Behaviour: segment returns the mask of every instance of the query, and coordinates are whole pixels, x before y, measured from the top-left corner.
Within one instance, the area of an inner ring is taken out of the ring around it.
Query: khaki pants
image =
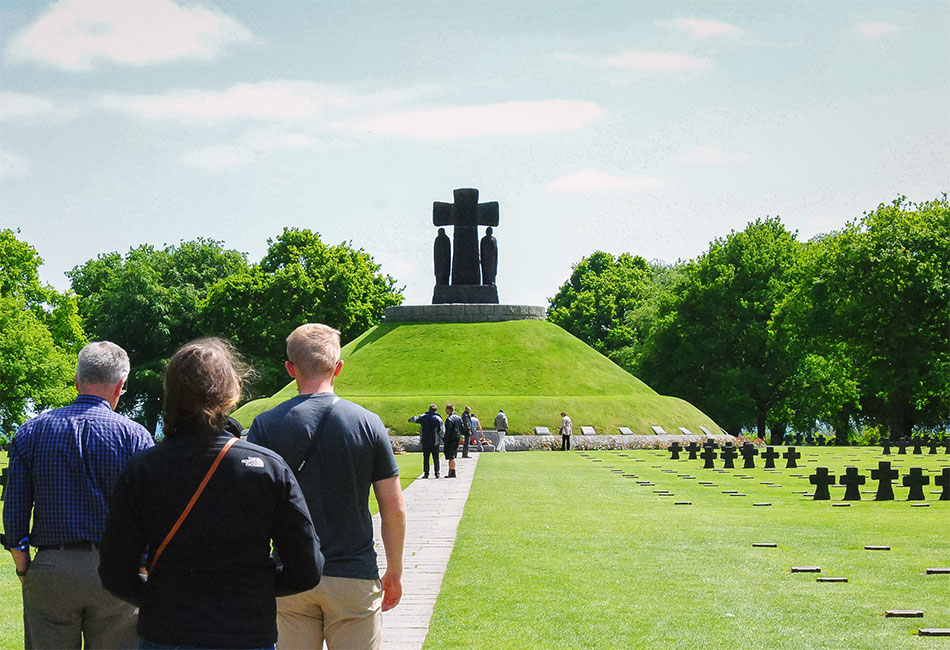
[[[115,597],[103,588],[98,575],[99,553],[93,549],[71,549],[67,550],[42,550],[37,553],[27,572],[22,589],[25,632],[25,649],[78,649],[83,648],[98,649],[138,648],[138,639],[136,633],[137,609]]]
[[[382,593],[380,581],[323,576],[319,585],[310,591],[277,599],[278,650],[320,649],[325,640],[328,650],[377,650],[381,647]]]

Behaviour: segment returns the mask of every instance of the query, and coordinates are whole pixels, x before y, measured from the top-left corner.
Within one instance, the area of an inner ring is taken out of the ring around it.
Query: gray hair
[[[124,349],[113,343],[106,341],[88,343],[79,353],[76,373],[77,383],[82,384],[100,384],[113,385],[125,380],[130,372],[130,364],[128,356]]]

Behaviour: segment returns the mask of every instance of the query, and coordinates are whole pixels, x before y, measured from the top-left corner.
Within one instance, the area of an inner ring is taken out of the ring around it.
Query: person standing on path
[[[325,558],[324,575],[316,589],[278,599],[278,649],[321,648],[325,640],[329,650],[348,648],[378,649],[381,645],[382,612],[396,607],[401,599],[406,517],[397,466],[387,431],[378,415],[334,395],[334,381],[342,369],[339,331],[322,324],[304,324],[287,336],[287,373],[296,380],[299,395],[257,416],[250,427],[248,441],[275,450],[294,468],[320,539]],[[368,499],[371,486],[379,506],[381,533],[387,564],[385,574],[379,578]]]
[[[464,424],[462,418],[454,412],[454,406],[451,404],[446,404],[445,411],[447,415],[445,422],[444,453],[449,469],[447,478],[456,478],[456,459],[460,437],[464,432]]]
[[[470,441],[474,433],[474,429],[471,417],[471,406],[466,406],[461,417],[463,425],[462,428],[464,437],[462,453],[462,458],[469,458],[469,449]]]
[[[499,441],[497,451],[501,452],[505,451],[505,439],[508,428],[508,419],[504,411],[500,409],[494,420],[494,426],[499,437]]]
[[[561,451],[569,451],[571,448],[572,424],[572,420],[565,412],[561,412],[562,419],[561,424],[559,429],[561,434],[562,441],[561,442]]]
[[[25,648],[137,648],[136,609],[105,590],[98,575],[99,547],[106,523],[107,510],[120,475],[133,454],[154,445],[147,429],[114,411],[125,386],[130,368],[128,354],[112,342],[97,342],[86,345],[78,355],[75,383],[79,395],[71,405],[43,413],[24,424],[15,435],[10,448],[8,481],[5,493],[3,546],[10,550],[22,585]],[[30,545],[37,548],[36,556],[30,558]]]
[[[472,412],[470,416],[473,439],[479,451],[480,452],[484,452],[484,446],[482,442],[483,434],[483,429],[480,421],[474,413]]]
[[[423,478],[429,479],[429,459],[431,455],[435,478],[440,478],[439,451],[439,445],[441,441],[444,426],[442,419],[437,412],[438,408],[436,404],[431,404],[427,412],[421,415],[409,418],[409,423],[420,423],[420,440],[423,456]]]

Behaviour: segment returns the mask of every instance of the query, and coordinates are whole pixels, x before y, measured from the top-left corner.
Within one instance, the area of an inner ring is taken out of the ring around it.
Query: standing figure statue
[[[480,260],[482,275],[482,284],[487,285],[494,285],[497,272],[497,240],[492,236],[493,228],[489,225],[486,230],[486,234],[480,241]]]
[[[436,285],[448,285],[450,276],[451,264],[451,241],[445,232],[445,228],[439,228],[437,236],[434,243],[434,265],[436,280]]]

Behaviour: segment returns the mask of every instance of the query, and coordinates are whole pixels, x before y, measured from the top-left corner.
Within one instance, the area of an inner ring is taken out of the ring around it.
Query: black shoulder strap
[[[339,399],[337,396],[334,396],[332,402],[325,410],[322,416],[315,432],[300,463],[294,472],[296,477],[300,474],[313,454],[321,438],[327,422],[334,406]]]

